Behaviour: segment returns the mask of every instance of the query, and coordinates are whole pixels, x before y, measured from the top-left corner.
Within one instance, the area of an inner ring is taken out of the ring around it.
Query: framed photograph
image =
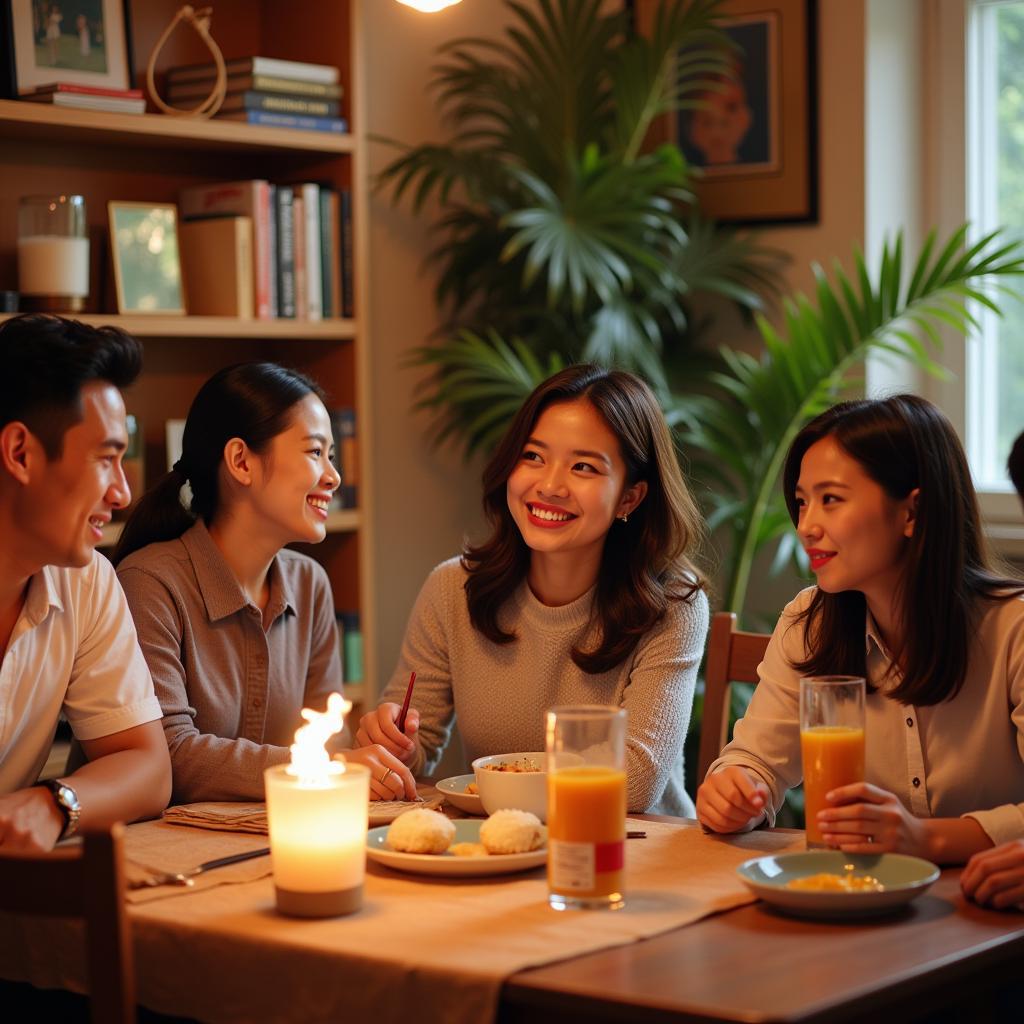
[[[0,84],[11,97],[31,92],[39,86],[60,82],[104,88],[128,89],[132,83],[129,31],[128,0],[0,0],[0,35],[4,40]]]
[[[110,201],[108,207],[111,247],[118,313],[165,314],[185,314],[186,307],[180,262],[177,229],[177,207],[173,204]]]
[[[676,141],[690,165],[699,170],[692,185],[702,212],[724,222],[755,224],[816,222],[818,214],[817,93],[817,0],[724,0],[719,25],[736,46],[730,71],[703,94],[703,106],[678,112],[659,128],[658,139]],[[648,29],[657,0],[634,0],[635,25],[640,33]]]

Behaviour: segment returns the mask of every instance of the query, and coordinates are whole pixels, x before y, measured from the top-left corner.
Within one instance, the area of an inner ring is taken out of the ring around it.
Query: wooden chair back
[[[736,682],[757,684],[758,680],[757,670],[770,639],[770,634],[745,632],[736,629],[737,616],[732,612],[718,612],[712,618],[705,672],[705,694],[699,746],[697,780],[698,785],[703,781],[709,768],[726,743],[729,718],[731,684]]]
[[[124,895],[123,826],[116,824],[110,830],[85,833],[81,846],[58,849],[47,855],[0,854],[0,910],[34,916],[82,918],[85,925],[85,942],[92,1021],[96,1024],[128,1024],[135,1021],[134,971],[131,940]]]

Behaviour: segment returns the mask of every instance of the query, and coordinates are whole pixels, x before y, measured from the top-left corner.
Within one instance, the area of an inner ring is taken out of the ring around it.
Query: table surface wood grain
[[[987,911],[964,900],[959,890],[959,869],[947,869],[928,892],[894,914],[857,920],[821,921],[786,916],[758,901],[650,939],[518,973],[504,985],[500,1024],[556,1018],[561,1022],[625,1020],[655,1024],[665,1021],[816,1022],[862,1019],[911,1021],[941,1009],[945,1019],[978,1021],[1005,1019],[991,1004],[1001,986],[1024,980],[1024,913]],[[1013,1019],[1024,1019],[1024,1002],[1017,1002]]]

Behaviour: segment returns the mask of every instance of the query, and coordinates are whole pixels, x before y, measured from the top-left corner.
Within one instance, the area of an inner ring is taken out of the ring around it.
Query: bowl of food
[[[746,861],[736,869],[741,879],[760,898],[786,912],[811,917],[858,917],[890,912],[918,897],[930,887],[939,876],[939,867],[928,861],[903,854],[852,855],[836,850],[811,851],[764,856]]]
[[[472,762],[477,788],[484,811],[490,814],[503,809],[515,809],[531,812],[542,822],[546,821],[547,801],[546,753],[542,752],[519,752],[479,757]]]

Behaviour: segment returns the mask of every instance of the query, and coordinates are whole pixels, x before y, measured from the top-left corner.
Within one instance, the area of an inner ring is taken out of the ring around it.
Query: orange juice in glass
[[[547,715],[548,812],[547,816],[549,903],[554,909],[619,909],[624,905],[625,877],[624,861],[627,805],[625,762],[626,710],[613,707],[583,705],[553,708]]]
[[[864,780],[865,762],[865,735],[864,722],[865,682],[863,678],[847,676],[802,677],[800,688],[800,716],[807,844],[809,848],[825,846],[817,821],[817,813],[828,806],[826,794],[837,787]]]

